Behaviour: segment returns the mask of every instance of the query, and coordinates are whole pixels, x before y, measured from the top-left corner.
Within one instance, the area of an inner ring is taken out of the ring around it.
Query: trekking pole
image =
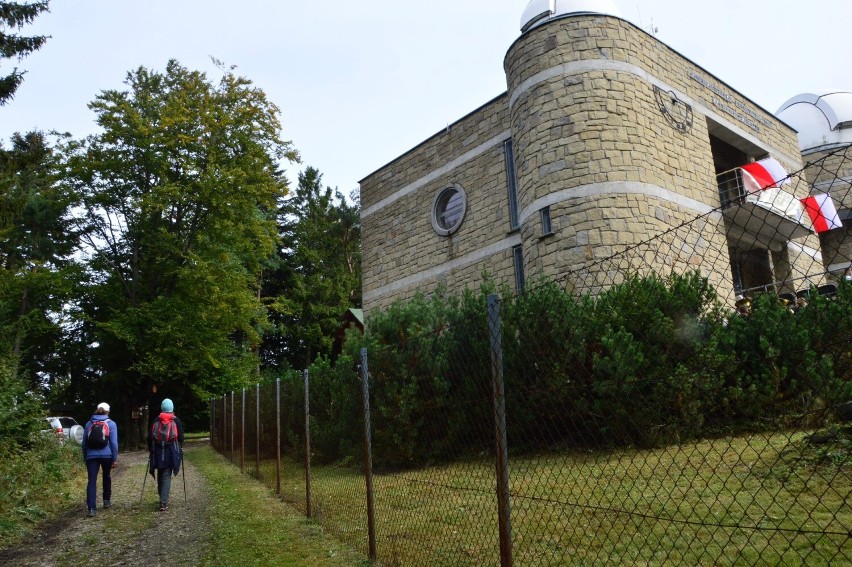
[[[150,454],[148,463],[146,463],[144,473],[142,491],[140,495],[140,505],[142,504],[144,495],[145,484],[147,480],[147,477],[149,473],[150,461]]]
[[[181,466],[182,472],[184,489],[185,503],[186,505],[187,501],[187,492],[186,488],[185,471],[186,464],[182,453],[182,446],[181,449],[181,454],[182,468]]]

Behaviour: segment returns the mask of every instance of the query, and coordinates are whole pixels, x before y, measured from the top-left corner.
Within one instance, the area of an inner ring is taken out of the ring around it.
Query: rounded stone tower
[[[626,274],[701,271],[723,296],[733,296],[734,288],[748,288],[748,283],[732,281],[732,253],[739,249],[745,256],[757,250],[768,259],[753,278],[761,283],[782,280],[796,269],[796,259],[789,256],[785,239],[771,242],[727,226],[721,209],[717,173],[769,155],[778,156],[792,171],[800,159],[790,128],[780,127],[774,117],[648,33],[622,18],[612,0],[532,0],[522,15],[520,36],[510,47],[504,59],[525,272],[533,280],[538,274],[558,277],[571,272],[574,286],[590,292],[619,282]]]

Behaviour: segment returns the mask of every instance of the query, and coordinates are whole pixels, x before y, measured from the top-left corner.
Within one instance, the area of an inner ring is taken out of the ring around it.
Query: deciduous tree
[[[163,73],[141,68],[127,75],[127,90],[104,90],[91,105],[104,132],[68,147],[70,180],[83,196],[86,243],[92,277],[87,317],[96,325],[97,353],[105,385],[127,410],[168,395],[181,401],[184,415],[200,408],[210,393],[227,391],[247,383],[257,365],[256,347],[267,318],[258,297],[261,264],[273,254],[277,240],[275,212],[288,187],[279,165],[299,158],[290,143],[280,138],[279,110],[252,82],[227,70],[218,82],[211,82],[204,73],[189,70],[171,60]]]

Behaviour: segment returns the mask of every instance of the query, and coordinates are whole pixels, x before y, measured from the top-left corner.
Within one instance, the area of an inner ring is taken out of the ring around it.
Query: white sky
[[[212,81],[220,76],[208,57],[214,56],[254,82],[282,109],[283,137],[292,141],[303,163],[286,167],[291,184],[308,164],[323,173],[323,182],[348,194],[365,176],[506,90],[503,57],[519,33],[520,18],[528,0],[423,0],[416,2],[381,0],[52,0],[50,11],[22,30],[23,35],[47,34],[53,36],[42,49],[16,65],[28,73],[14,100],[0,108],[0,143],[5,143],[12,133],[36,129],[66,131],[79,138],[97,131],[93,114],[86,106],[102,90],[123,89],[126,73],[142,65],[162,72],[171,57],[186,67],[207,72]],[[718,0],[692,3],[688,0],[615,0],[624,17],[648,31],[653,21],[658,38],[772,113],[792,95],[829,89],[852,90],[852,50],[848,37],[852,8],[851,0]],[[0,73],[7,74],[14,61],[0,60]]]

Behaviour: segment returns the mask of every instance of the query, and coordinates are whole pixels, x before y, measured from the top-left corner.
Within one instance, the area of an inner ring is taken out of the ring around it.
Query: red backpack
[[[151,435],[154,442],[161,446],[178,441],[178,431],[173,414],[161,414],[159,418],[152,425]]]

